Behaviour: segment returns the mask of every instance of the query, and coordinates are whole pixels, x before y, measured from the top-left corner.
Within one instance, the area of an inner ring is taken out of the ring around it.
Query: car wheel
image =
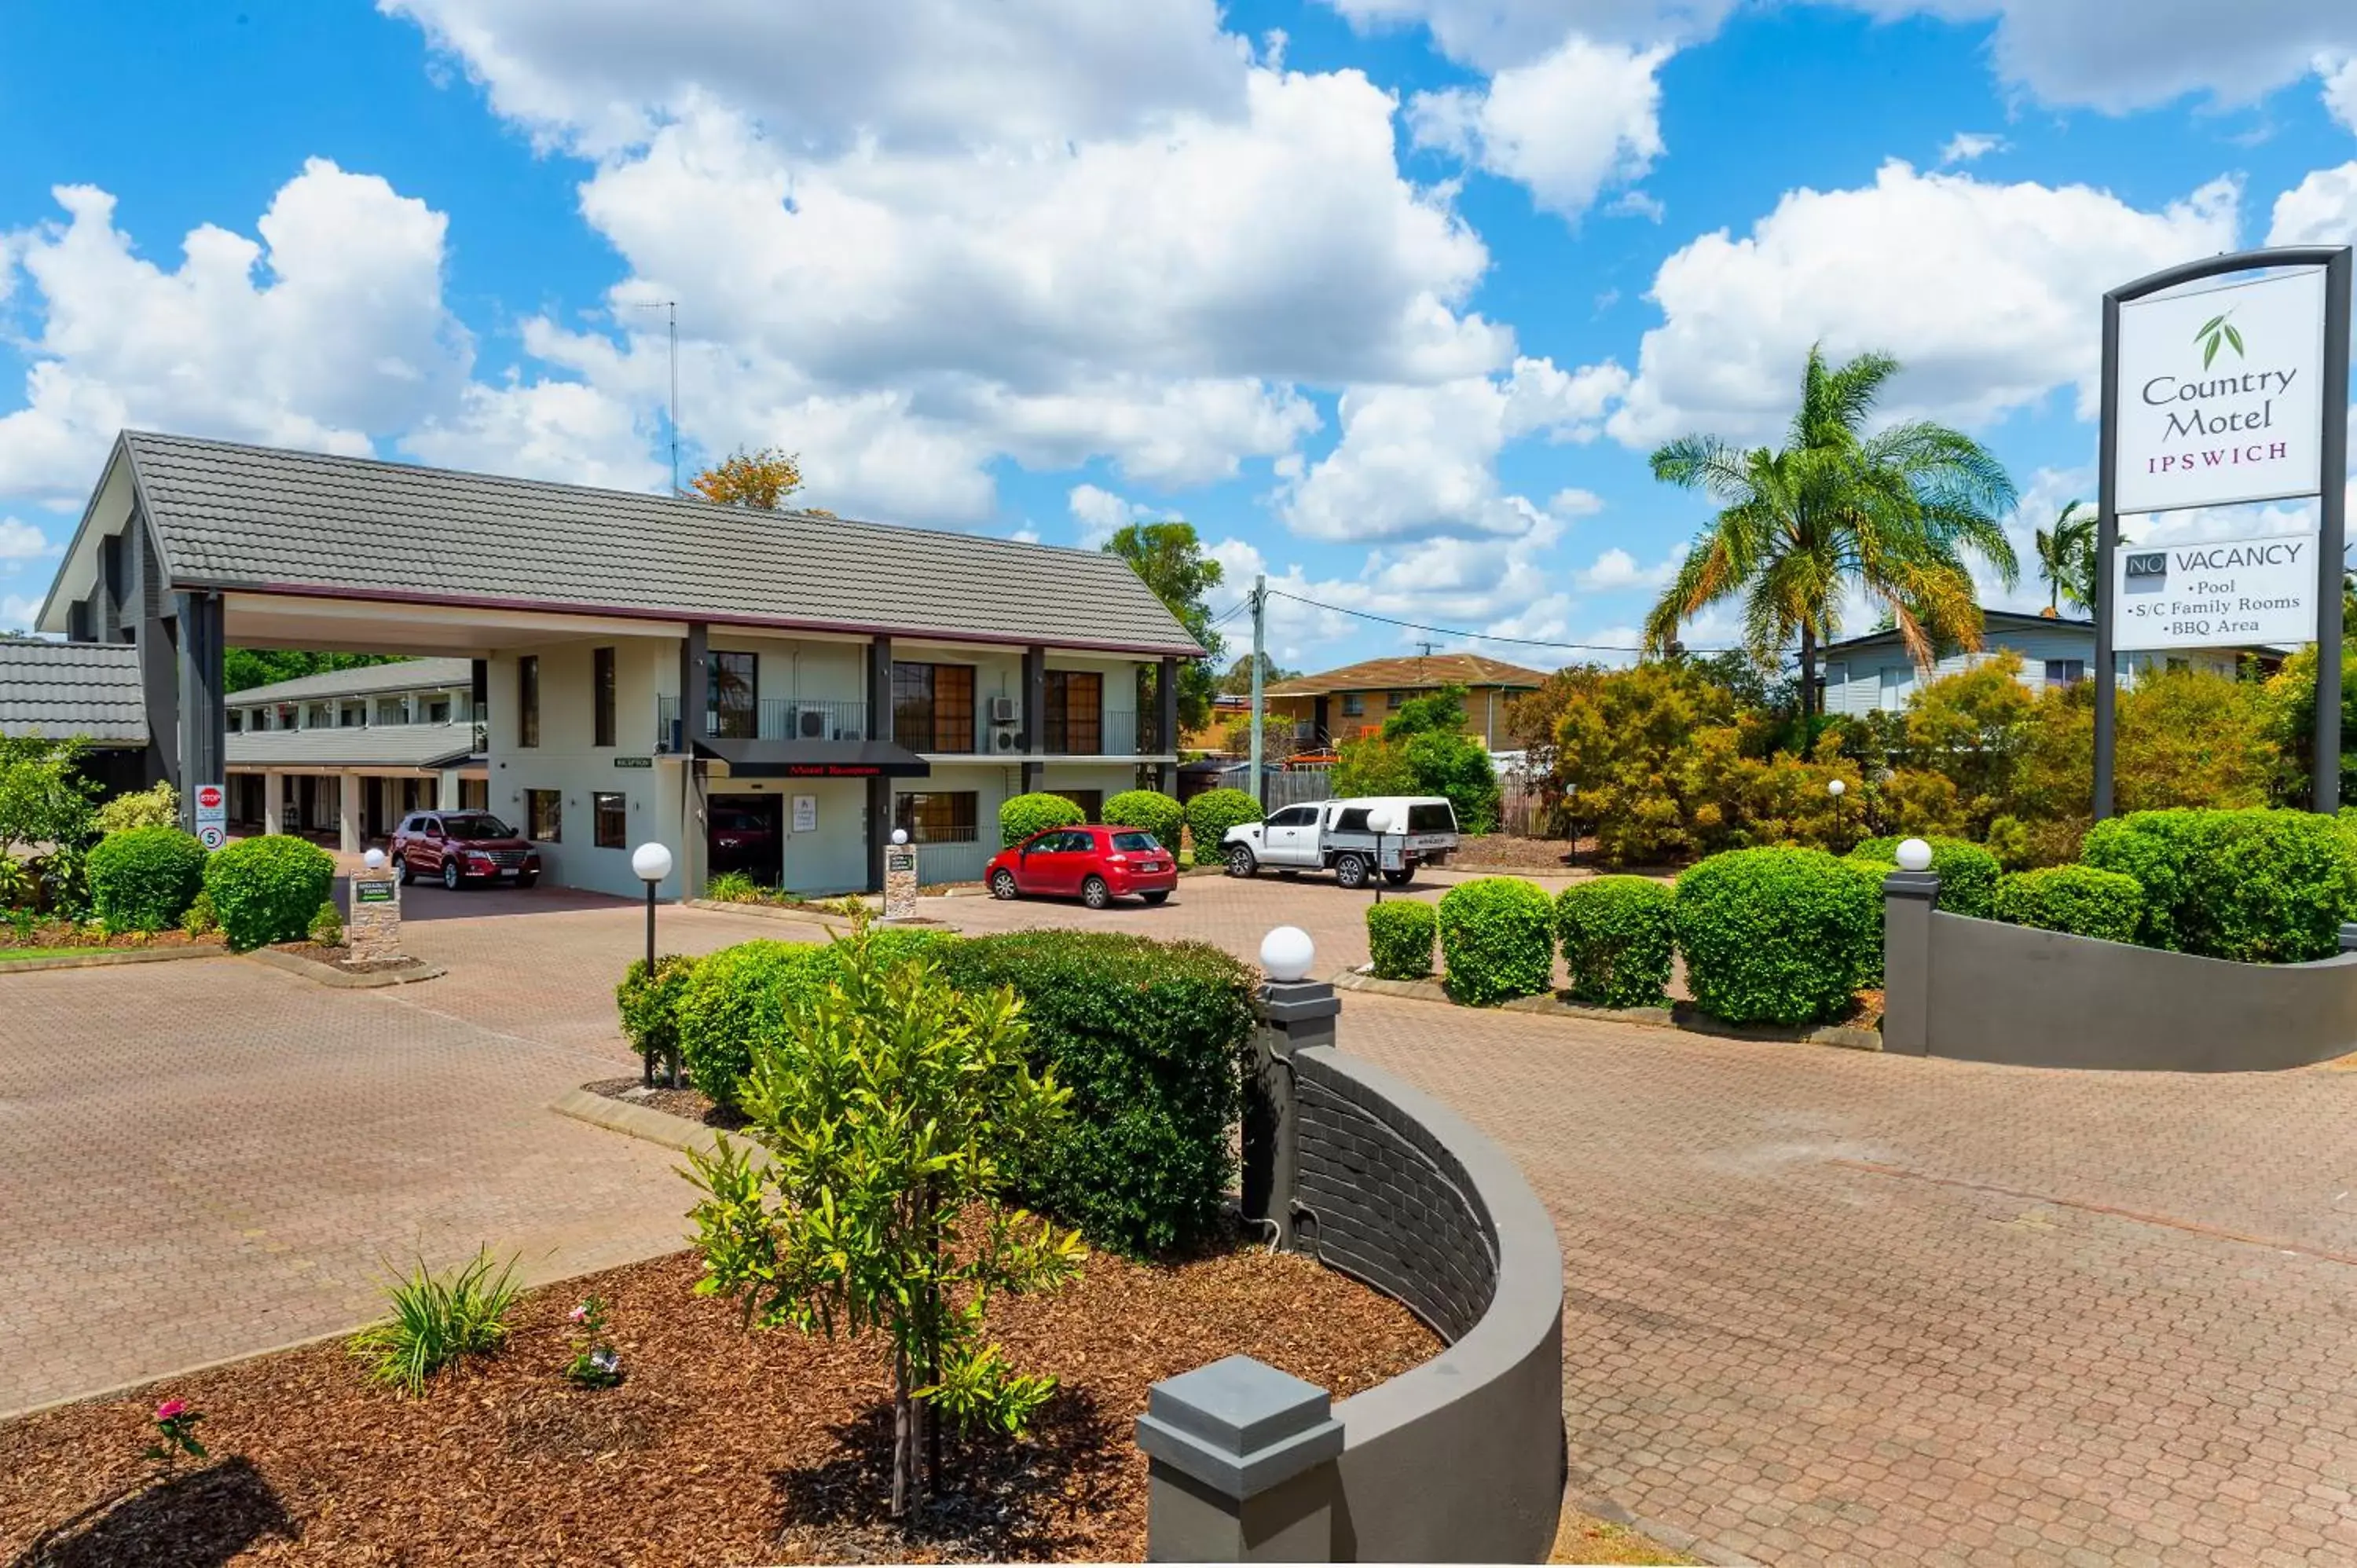
[[[1081,890],[1081,897],[1083,905],[1093,910],[1106,909],[1112,900],[1108,886],[1103,878],[1092,875],[1083,882]]]
[[[1155,890],[1142,893],[1140,897],[1145,903],[1150,906],[1159,906],[1165,903],[1170,896],[1169,890]]]
[[[1256,872],[1256,862],[1250,848],[1239,843],[1227,852],[1225,862],[1227,875],[1237,877],[1251,877]]]
[[[535,886],[538,879],[538,873],[526,873],[519,875],[515,885],[521,889],[528,889]]]
[[[1345,889],[1358,889],[1366,886],[1369,875],[1368,864],[1363,857],[1354,854],[1346,854],[1337,858],[1334,868],[1337,884]]]
[[[1396,869],[1387,869],[1383,872],[1383,880],[1388,885],[1394,886],[1405,886],[1412,881],[1415,875],[1414,867]]]
[[[393,869],[400,884],[404,886],[414,885],[414,875],[405,857],[397,854],[393,859]]]
[[[1016,880],[1011,872],[1003,868],[993,875],[990,884],[990,890],[993,897],[998,900],[1010,901],[1017,897],[1019,890]]]
[[[445,888],[451,891],[457,891],[462,887],[463,878],[461,869],[456,859],[446,857],[441,867],[441,881]]]

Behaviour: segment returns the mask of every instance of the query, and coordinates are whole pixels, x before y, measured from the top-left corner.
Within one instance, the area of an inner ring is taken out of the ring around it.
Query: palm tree
[[[1722,510],[1698,537],[1646,621],[1646,646],[1658,652],[1671,645],[1680,624],[1722,600],[1742,597],[1745,642],[1764,659],[1798,641],[1802,673],[1801,713],[1804,738],[1814,718],[1817,648],[1839,634],[1842,594],[1854,584],[1885,608],[1914,661],[1928,668],[1940,643],[1978,648],[1981,618],[1964,556],[1967,551],[1986,560],[2009,587],[2018,571],[1998,518],[2015,506],[2014,486],[1995,456],[1961,433],[1925,421],[1904,422],[1868,435],[1862,431],[1882,385],[1900,368],[1889,355],[1868,353],[1832,368],[1817,345],[1805,361],[1801,400],[1784,447],[1742,449],[1715,436],[1689,435],[1663,446],[1651,458],[1656,478],[1711,495]]]
[[[2057,610],[2065,600],[2081,612],[2092,613],[2093,607],[2097,518],[2093,510],[2083,510],[2086,503],[2074,499],[2064,508],[2052,529],[2038,529],[2034,538],[2041,575],[2050,585],[2050,610]]]

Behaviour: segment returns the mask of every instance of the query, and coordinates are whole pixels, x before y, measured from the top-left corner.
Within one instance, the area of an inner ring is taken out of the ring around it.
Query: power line
[[[1319,602],[1273,588],[1266,590],[1271,596],[1284,597],[1307,607],[1442,636],[1525,646],[1586,651],[1641,654],[1646,650],[1641,648],[1529,639],[1427,625]],[[1706,654],[1736,651],[1730,649],[1688,649],[1686,652]]]

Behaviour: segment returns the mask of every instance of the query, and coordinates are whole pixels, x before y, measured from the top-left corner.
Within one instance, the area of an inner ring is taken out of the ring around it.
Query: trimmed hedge
[[[1675,950],[1674,895],[1670,887],[1643,877],[1615,875],[1572,885],[1555,899],[1555,928],[1569,974],[1571,996],[1581,1002],[1619,1008],[1664,1005]]]
[[[718,950],[695,963],[673,1007],[681,1058],[695,1086],[719,1104],[734,1105],[755,1044],[785,1045],[792,1040],[791,1014],[797,1004],[822,993],[834,976],[838,961],[833,941],[818,944],[758,940]],[[943,933],[884,929],[870,934],[879,957],[897,961],[932,952],[954,940]]]
[[[1234,1167],[1231,1144],[1241,1106],[1241,1063],[1254,1024],[1254,972],[1213,947],[1111,932],[1019,931],[956,941],[941,950],[944,972],[961,989],[1009,985],[1023,1002],[1034,1069],[1049,1069],[1071,1092],[1068,1116],[1049,1143],[1016,1172],[1017,1187],[1033,1205],[1079,1228],[1092,1244],[1135,1256],[1189,1246],[1218,1233]]]
[[[1438,906],[1437,929],[1447,970],[1446,983],[1450,997],[1468,1005],[1489,1006],[1521,996],[1544,993],[1551,989],[1554,966],[1553,906],[1537,885],[1518,878],[1488,877],[1459,884],[1444,895]]]
[[[1100,815],[1106,824],[1132,827],[1146,831],[1175,857],[1178,852],[1186,819],[1186,809],[1172,797],[1152,789],[1135,789],[1117,793],[1104,802]]]
[[[334,857],[323,849],[291,835],[257,836],[232,843],[209,855],[203,872],[204,884],[231,949],[242,951],[275,942],[306,940],[313,917],[330,896],[335,870]]]
[[[1438,915],[1432,905],[1412,899],[1399,899],[1393,902],[1369,905],[1365,918],[1372,972],[1379,978],[1401,980],[1423,979],[1431,972]]]
[[[1245,791],[1222,788],[1208,790],[1194,797],[1186,807],[1186,822],[1192,842],[1192,864],[1200,866],[1215,865],[1222,862],[1222,838],[1232,826],[1263,821],[1265,814],[1258,800]]]
[[[93,912],[110,932],[156,932],[177,926],[203,888],[208,853],[195,837],[173,826],[132,827],[109,833],[89,851],[86,865]]]
[[[656,958],[651,984],[646,960],[633,960],[615,993],[620,1026],[626,1038],[639,1056],[651,1061],[668,1061],[679,1044],[678,1013],[698,961],[686,955],[664,954]]]
[[[1993,918],[1996,884],[2003,871],[1997,856],[1982,845],[1953,837],[1926,837],[1932,852],[1932,872],[1941,879],[1936,906],[1945,912],[1979,918]],[[1904,840],[1900,835],[1867,840],[1851,850],[1848,859],[1895,865],[1897,846]]]
[[[1702,1012],[1731,1023],[1812,1024],[1836,1017],[1850,1008],[1878,935],[1881,901],[1876,875],[1818,850],[1759,847],[1717,854],[1686,870],[1675,884],[1674,912],[1677,940],[1685,957],[1687,984]]]
[[[2143,886],[2133,876],[2074,864],[2008,875],[2000,879],[1996,900],[1996,918],[2004,922],[2122,943],[2136,941],[2145,901]]]
[[[2139,812],[2097,823],[2085,838],[2083,863],[2136,878],[2146,898],[2137,940],[2147,945],[2238,961],[2296,962],[2327,958],[2338,950],[2339,923],[2357,908],[2357,847],[2337,822],[2310,812],[2265,809],[2228,810],[2184,809]]]
[[[1015,795],[1005,801],[999,809],[998,821],[1002,847],[1010,847],[1038,832],[1059,827],[1078,825],[1086,822],[1084,811],[1064,796],[1043,792]]]

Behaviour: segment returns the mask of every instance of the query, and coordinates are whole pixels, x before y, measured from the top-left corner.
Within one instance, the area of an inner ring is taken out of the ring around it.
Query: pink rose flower
[[[185,1402],[177,1398],[161,1402],[156,1408],[154,1418],[158,1423],[169,1421],[185,1414],[188,1408]]]
[[[576,1324],[586,1321],[588,1315],[588,1309],[586,1303],[576,1306],[568,1315],[569,1320]]]

